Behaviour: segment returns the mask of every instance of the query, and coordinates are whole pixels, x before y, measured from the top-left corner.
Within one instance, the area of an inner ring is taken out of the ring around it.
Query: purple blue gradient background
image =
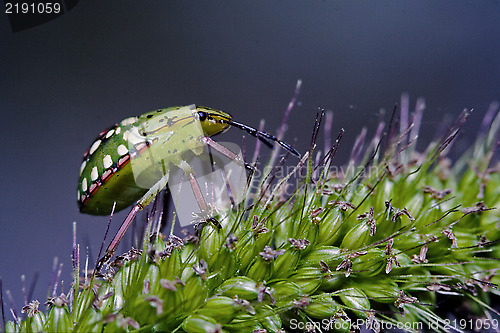
[[[107,218],[79,214],[76,203],[76,186],[82,154],[101,130],[124,118],[162,107],[195,103],[225,110],[242,123],[257,126],[261,118],[266,118],[266,129],[274,133],[293,93],[297,79],[303,80],[299,103],[290,116],[286,140],[292,143],[296,137],[299,151],[307,150],[317,106],[334,111],[334,134],[342,127],[346,130],[337,163],[345,162],[355,138],[364,125],[373,135],[380,107],[390,111],[404,91],[410,94],[412,108],[417,97],[425,97],[427,108],[424,116],[422,140],[428,142],[446,119],[451,119],[466,107],[476,109],[457,144],[460,150],[473,139],[489,103],[500,98],[500,3],[496,1],[238,1],[186,1],[144,2],[123,0],[118,2],[83,1],[66,14],[45,24],[12,34],[5,14],[0,15],[0,109],[2,113],[0,179],[0,269],[4,290],[11,289],[19,310],[22,306],[21,273],[30,281],[35,271],[41,273],[34,295],[43,302],[54,256],[64,263],[62,278],[67,291],[71,280],[72,221],[78,221],[78,239],[84,255],[86,245],[91,245],[94,260],[106,226]],[[218,140],[241,143],[242,132],[233,129]],[[124,212],[115,216],[111,234],[123,219]],[[255,141],[246,135],[248,150]],[[271,153],[263,148],[262,155]]]

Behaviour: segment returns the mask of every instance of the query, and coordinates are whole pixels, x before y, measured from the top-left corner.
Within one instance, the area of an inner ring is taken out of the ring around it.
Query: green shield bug
[[[232,116],[225,112],[205,107],[192,105],[181,107],[172,107],[151,111],[140,116],[125,119],[99,134],[83,157],[77,191],[77,201],[81,213],[96,215],[108,215],[113,211],[120,211],[135,203],[113,239],[107,248],[105,256],[98,263],[97,270],[111,258],[125,232],[138,212],[148,205],[153,199],[167,184],[169,173],[172,167],[180,168],[188,179],[201,212],[207,211],[207,205],[202,196],[192,168],[184,157],[185,153],[199,155],[206,145],[230,159],[241,159],[229,149],[210,138],[215,135],[224,132],[231,126],[244,130],[257,138],[270,147],[272,147],[271,141],[276,142],[291,153],[299,157],[301,155],[289,145],[272,135],[232,120]],[[212,217],[206,219],[218,224]]]

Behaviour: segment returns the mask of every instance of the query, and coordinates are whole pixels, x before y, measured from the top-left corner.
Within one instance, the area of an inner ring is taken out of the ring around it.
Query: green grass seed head
[[[152,331],[203,332],[277,332],[294,329],[298,323],[310,328],[325,319],[336,332],[349,331],[356,319],[363,319],[366,325],[406,323],[409,332],[414,323],[435,324],[436,331],[444,331],[444,321],[435,312],[446,315],[455,309],[440,309],[444,295],[454,294],[453,301],[468,307],[476,318],[497,313],[488,303],[498,295],[497,286],[500,282],[497,265],[500,254],[500,223],[495,208],[500,206],[500,164],[493,164],[499,117],[494,120],[489,134],[480,136],[470,156],[467,152],[454,164],[445,155],[467,115],[463,115],[441,141],[432,143],[424,153],[416,153],[414,137],[418,130],[405,130],[383,138],[378,133],[364,154],[360,151],[353,155],[349,171],[332,173],[331,166],[338,141],[324,159],[316,159],[313,147],[290,173],[285,173],[273,180],[276,170],[251,182],[256,185],[243,202],[225,217],[220,230],[208,224],[201,227],[200,232],[183,240],[172,235],[166,239],[155,237],[140,250],[133,250],[117,258],[108,273],[102,277],[90,277],[70,294],[52,298],[45,313],[33,302],[24,308],[28,316],[19,324],[10,320],[4,327],[7,332],[28,331],[131,331],[139,328]],[[297,176],[297,185],[292,194],[284,195],[285,184],[293,179],[292,174]]]

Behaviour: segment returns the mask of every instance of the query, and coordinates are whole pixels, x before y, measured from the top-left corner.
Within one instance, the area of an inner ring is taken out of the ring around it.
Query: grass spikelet
[[[453,318],[471,319],[465,324],[498,323],[499,314],[492,304],[498,304],[499,294],[500,222],[496,208],[500,206],[500,165],[494,154],[499,145],[500,117],[495,103],[489,111],[481,132],[473,147],[454,163],[446,155],[471,112],[464,111],[441,139],[432,143],[421,153],[415,147],[424,107],[424,100],[418,100],[415,113],[409,114],[405,102],[399,130],[395,127],[396,108],[383,136],[385,126],[382,122],[370,141],[365,131],[357,138],[347,169],[333,168],[333,159],[344,133],[340,132],[332,146],[319,155],[316,143],[323,114],[320,110],[315,122],[310,148],[290,172],[280,175],[281,162],[269,164],[264,177],[250,179],[251,187],[244,202],[223,216],[219,216],[220,230],[209,223],[200,226],[198,234],[181,239],[174,235],[145,235],[142,249],[133,249],[115,259],[106,274],[82,277],[78,276],[78,245],[74,245],[75,282],[68,295],[61,294],[50,299],[45,313],[39,310],[37,300],[22,308],[27,315],[23,320],[7,322],[4,330],[12,332],[51,331],[115,332],[120,331],[217,332],[281,332],[290,331],[347,332],[362,326],[375,332],[396,328],[410,332],[447,330]],[[293,180],[296,184],[291,195],[286,193]],[[325,131],[330,135],[332,125],[327,122]],[[468,310],[468,317],[463,317],[463,308]]]

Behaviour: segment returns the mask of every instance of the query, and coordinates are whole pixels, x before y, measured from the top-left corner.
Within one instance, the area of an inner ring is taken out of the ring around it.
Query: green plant
[[[500,118],[498,114],[489,125],[489,131],[481,133],[472,149],[453,164],[445,154],[470,113],[464,112],[441,140],[433,143],[422,154],[415,150],[418,121],[396,132],[392,120],[384,137],[381,126],[363,154],[364,134],[359,137],[347,168],[338,170],[332,165],[343,131],[328,151],[319,156],[315,145],[320,126],[321,114],[316,120],[310,149],[290,173],[280,174],[284,168],[281,163],[269,165],[263,177],[251,180],[253,185],[244,203],[220,218],[221,230],[207,224],[201,227],[199,233],[182,240],[174,235],[147,237],[142,250],[133,249],[117,258],[103,277],[79,276],[78,265],[75,271],[75,283],[67,295],[62,294],[51,299],[46,314],[39,310],[36,300],[23,308],[28,314],[25,320],[7,322],[5,329],[10,332],[55,331],[113,332],[117,331],[220,332],[348,331],[360,323],[374,331],[398,327],[407,331],[444,331],[450,326],[464,330],[497,325],[491,315],[499,314],[490,304],[498,298],[500,244],[499,216],[494,209],[500,205],[500,165],[492,165],[494,153],[498,145]],[[451,316],[461,305],[471,314],[462,322]],[[293,179],[297,184],[291,194],[286,194]],[[446,306],[438,305],[443,299],[454,300]],[[420,119],[422,110],[418,109],[413,119]]]

